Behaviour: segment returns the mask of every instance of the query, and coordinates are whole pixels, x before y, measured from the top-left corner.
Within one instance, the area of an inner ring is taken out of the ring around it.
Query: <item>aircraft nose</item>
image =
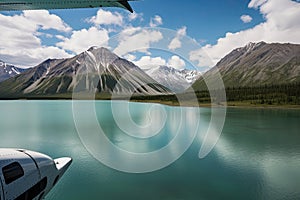
[[[69,167],[70,166],[72,162],[72,158],[66,157],[62,158],[54,159],[54,162],[59,173],[60,178],[61,177]]]

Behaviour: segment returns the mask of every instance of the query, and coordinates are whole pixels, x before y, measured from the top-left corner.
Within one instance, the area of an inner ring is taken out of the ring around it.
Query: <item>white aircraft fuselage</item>
[[[106,7],[118,7],[126,9],[130,11],[130,12],[134,12],[128,2],[132,0],[0,0],[0,11],[21,10],[31,10],[48,9],[46,10],[53,9],[62,9],[81,8],[85,8]]]
[[[0,149],[0,200],[38,200],[43,199],[48,192],[53,188],[71,164],[72,160],[71,158],[65,158],[53,159],[46,155],[36,152],[26,150],[10,149]]]

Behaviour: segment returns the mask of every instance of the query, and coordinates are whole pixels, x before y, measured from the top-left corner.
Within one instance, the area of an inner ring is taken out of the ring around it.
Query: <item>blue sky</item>
[[[164,27],[170,28],[175,30],[183,26],[188,27],[188,35],[199,40],[206,40],[211,44],[215,43],[217,39],[223,36],[226,32],[231,31],[235,32],[252,26],[264,20],[261,14],[256,10],[248,8],[249,0],[209,0],[211,1],[203,0],[173,0],[175,1],[168,0],[163,3],[159,0],[146,0],[142,2],[136,2],[132,4],[136,8],[137,12],[143,12],[147,18],[151,17],[154,14],[159,14],[164,20]],[[250,14],[254,19],[251,23],[247,24],[243,23],[239,17],[245,14]]]
[[[140,24],[145,27],[149,26],[149,21],[151,17],[158,15],[162,17],[163,21],[163,27],[176,30],[184,26],[188,27],[188,35],[196,39],[200,42],[203,41],[210,44],[215,44],[218,38],[223,37],[228,32],[235,32],[252,27],[257,24],[261,23],[263,21],[263,17],[257,9],[248,9],[249,0],[221,0],[184,0],[186,1],[178,0],[167,0],[163,2],[160,0],[140,0],[142,1],[130,2],[135,12],[143,14],[144,21]],[[86,23],[83,23],[84,20],[97,14],[98,9],[79,9],[77,10],[69,10],[65,11],[59,10],[50,12],[63,18],[65,22],[75,29],[79,29],[87,27]],[[254,19],[249,23],[245,23],[239,18],[245,14],[249,15]],[[116,8],[103,8],[106,10],[126,14],[129,12]]]
[[[169,65],[179,69],[188,68],[192,65],[203,71],[212,66],[233,49],[243,46],[250,42],[258,42],[263,40],[267,42],[283,42],[300,43],[300,13],[300,6],[296,1],[288,0],[194,0],[164,0],[143,0],[130,2],[136,14],[131,15],[128,11],[118,8],[55,10],[46,11],[0,12],[0,27],[1,31],[0,44],[0,59],[19,66],[33,66],[48,58],[70,57],[86,50],[91,46],[99,46],[101,43],[115,52],[139,65]],[[132,52],[125,52],[123,48],[134,49],[140,45],[145,49]],[[155,47],[163,48],[163,51],[151,50]],[[199,43],[195,45],[188,44],[193,41]],[[114,38],[113,41],[105,42],[110,38]],[[143,29],[151,26],[151,29]],[[115,43],[114,47],[111,43]]]

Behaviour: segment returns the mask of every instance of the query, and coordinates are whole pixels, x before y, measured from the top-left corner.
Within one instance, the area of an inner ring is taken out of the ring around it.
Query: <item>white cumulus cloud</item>
[[[0,58],[6,62],[19,66],[34,66],[38,64],[42,61],[49,58],[57,58],[68,57],[71,55],[61,49],[57,47],[52,47],[43,45],[41,40],[38,36],[44,35],[38,31],[43,30],[48,30],[50,29],[61,32],[68,32],[72,30],[61,18],[56,15],[48,13],[50,12],[41,10],[39,11],[25,11],[20,14],[16,14],[11,16],[0,14],[0,27],[1,33],[0,42],[1,46],[0,51]],[[48,34],[48,38],[52,36]]]
[[[33,22],[37,25],[41,26],[41,29],[46,30],[52,29],[65,32],[68,32],[72,30],[72,28],[63,21],[59,16],[52,14],[48,13],[50,12],[46,10],[36,10],[32,11],[24,11],[24,17],[29,20]]]
[[[140,59],[135,61],[136,57],[129,54],[130,55],[124,57],[127,58],[131,61],[136,65],[143,69],[147,69],[154,68],[160,66],[168,66],[179,70],[184,69],[186,65],[185,61],[180,58],[180,57],[175,55],[168,59],[168,61],[161,57],[142,56]]]
[[[152,19],[151,17],[150,24],[149,23],[150,27],[155,27],[159,26],[163,24],[163,20],[162,17],[158,16],[160,15],[155,15]]]
[[[138,13],[134,12],[135,13],[129,13],[128,16],[128,20],[131,22],[138,19],[142,21],[143,21],[143,14],[142,13]]]
[[[124,56],[125,59],[130,61],[133,62],[136,58],[136,56],[132,54],[128,54]]]
[[[143,69],[148,69],[154,67],[161,66],[165,66],[167,64],[166,60],[161,57],[156,57],[145,56],[141,57],[141,59],[137,61],[133,61],[135,65],[136,65]]]
[[[167,66],[172,67],[176,69],[180,69],[178,70],[184,69],[186,65],[185,64],[184,60],[183,60],[178,56],[173,56],[169,59],[168,64],[169,65]]]
[[[209,66],[210,67],[214,65],[215,63],[216,62],[213,62],[213,58],[209,57],[214,55],[211,55],[209,56],[206,51],[207,47],[208,48],[212,46],[206,46],[206,49],[205,47],[197,50],[191,51],[189,57],[190,55],[189,59],[193,61],[197,61],[199,67],[205,67]],[[215,59],[217,62],[219,58],[218,54],[215,58]]]
[[[92,27],[88,29],[84,29],[77,31],[73,31],[72,34],[70,38],[65,38],[60,36],[56,36],[62,40],[61,42],[57,43],[57,46],[63,48],[63,49],[71,51],[77,54],[82,52],[93,46],[100,46],[105,47],[107,46],[107,42],[109,38],[109,34],[107,30],[105,29],[99,29],[95,27]]]
[[[184,69],[186,65],[185,61],[178,56],[175,55],[171,57],[168,61],[167,65],[174,68],[179,70]]]
[[[247,15],[242,15],[240,19],[245,23],[250,23],[253,19],[251,16]]]
[[[122,26],[123,22],[123,17],[120,13],[116,12],[113,13],[113,12],[102,10],[104,9],[99,9],[96,16],[94,16],[90,19],[87,21],[94,23],[96,25],[115,25]]]
[[[182,38],[182,37],[186,36],[186,33],[187,27],[183,26],[185,27],[183,27],[177,31],[177,35],[176,36],[170,43],[168,47],[171,50],[175,50],[179,48],[181,48],[182,44],[181,40]]]
[[[300,17],[300,4],[291,0],[252,0],[248,6],[250,8],[259,9],[260,13],[264,16],[265,20],[266,21],[259,24],[252,28],[238,32],[234,33],[227,33],[225,37],[219,39],[216,45],[207,45],[200,49],[201,50],[194,51],[190,53],[190,59],[194,61],[198,62],[199,67],[206,66],[212,66],[218,62],[222,58],[231,51],[236,48],[244,46],[250,42],[257,42],[264,41],[269,43],[273,43],[277,42],[282,43],[300,43],[300,25],[299,21]],[[212,65],[207,65],[209,60],[211,60]]]
[[[117,47],[115,48],[114,53],[121,56],[126,54],[132,51],[137,51],[145,53],[149,53],[148,50],[150,48],[150,44],[157,42],[158,42],[163,39],[163,35],[160,31],[147,29],[142,29],[138,27],[130,27],[126,29],[119,35],[118,40],[119,38],[119,43]]]

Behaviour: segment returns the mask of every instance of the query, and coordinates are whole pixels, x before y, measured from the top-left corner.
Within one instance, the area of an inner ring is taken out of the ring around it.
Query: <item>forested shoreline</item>
[[[300,82],[296,83],[275,85],[269,85],[250,87],[230,87],[226,88],[226,99],[227,103],[239,103],[255,105],[279,105],[300,105]],[[190,92],[174,95],[145,96],[135,96],[131,97],[131,100],[136,101],[160,101],[161,103],[168,102],[168,104],[178,104],[178,98],[182,102],[189,102],[195,96]],[[210,104],[212,103],[217,104],[221,104],[225,102],[222,96],[222,92],[219,90],[210,91],[206,90],[196,91],[195,92],[199,105],[204,104]]]

